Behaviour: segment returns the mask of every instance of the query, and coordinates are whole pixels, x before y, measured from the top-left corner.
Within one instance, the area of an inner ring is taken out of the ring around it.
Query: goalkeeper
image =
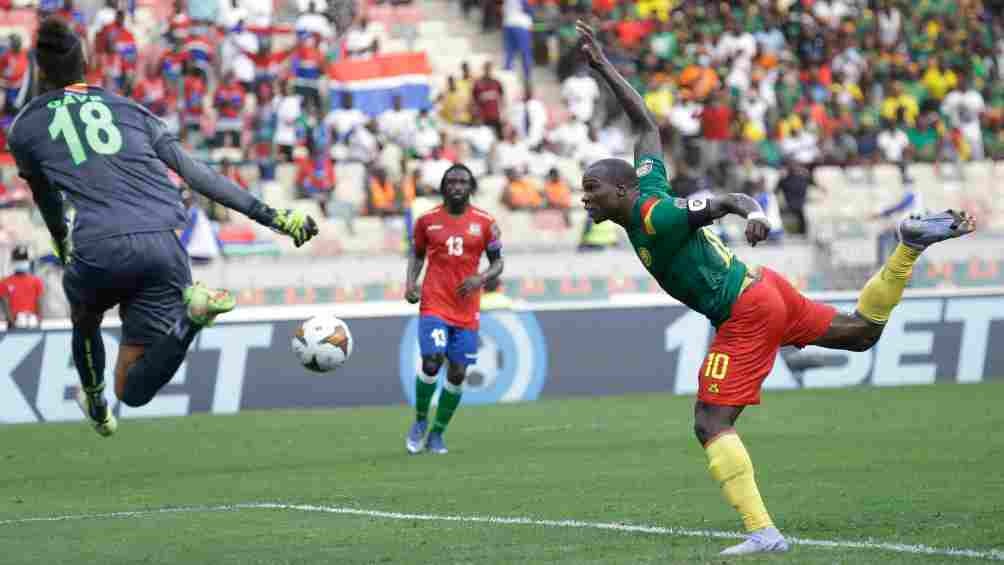
[[[186,223],[180,192],[168,179],[167,167],[178,173],[192,189],[291,238],[298,247],[318,233],[314,220],[301,212],[271,208],[207,166],[190,158],[157,117],[131,100],[85,83],[85,45],[60,18],[50,17],[39,26],[36,48],[40,94],[26,105],[9,129],[9,144],[22,177],[28,182],[65,268],[62,282],[71,307],[73,359],[82,385],[75,399],[98,433],[108,437],[118,425],[104,397],[105,354],[100,328],[105,311],[118,304],[122,321],[122,337],[115,369],[115,395],[129,406],[143,406],[171,380],[199,330],[236,305],[230,293],[192,283],[188,258],[174,231]]]

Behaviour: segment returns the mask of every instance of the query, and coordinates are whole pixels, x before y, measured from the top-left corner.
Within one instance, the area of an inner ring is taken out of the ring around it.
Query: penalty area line
[[[576,520],[556,520],[525,517],[513,517],[470,515],[449,515],[406,513],[332,506],[267,502],[225,505],[172,507],[117,512],[30,517],[0,520],[0,526],[12,526],[24,524],[81,520],[130,518],[168,514],[182,514],[216,512],[233,512],[247,510],[281,510],[345,515],[397,520],[503,525],[525,525],[556,528],[587,529],[684,537],[738,539],[744,537],[742,533],[714,530],[706,530],[611,522],[592,522]],[[794,545],[835,549],[850,549],[873,550],[920,555],[963,557],[1000,561],[1004,561],[1004,551],[937,547],[922,545],[874,541],[830,540],[791,537],[787,540]]]

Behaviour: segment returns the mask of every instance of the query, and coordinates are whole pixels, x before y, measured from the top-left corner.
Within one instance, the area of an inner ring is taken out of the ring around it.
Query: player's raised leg
[[[935,243],[965,235],[975,230],[975,222],[965,211],[948,210],[940,213],[914,216],[903,220],[899,225],[900,242],[883,267],[862,288],[854,315],[837,315],[826,333],[811,344],[823,347],[856,351],[864,351],[872,347],[877,342],[892,311],[899,302],[911,277],[913,268],[924,249]]]
[[[116,391],[120,399],[126,404],[133,407],[145,405],[171,380],[185,358],[189,347],[200,330],[213,322],[216,316],[231,311],[235,306],[235,299],[228,291],[217,289],[210,289],[200,284],[195,284],[184,290],[183,301],[187,309],[167,331],[147,347],[123,345],[125,362],[116,364]]]
[[[187,256],[172,232],[128,235],[126,256],[137,258],[133,272],[145,274],[138,289],[124,300],[121,306],[124,361],[118,363],[116,369],[116,392],[120,399],[129,406],[141,406],[147,404],[159,390],[170,381],[185,358],[189,347],[199,331],[214,321],[215,317],[235,308],[235,300],[227,291],[211,289],[199,283],[193,285]]]

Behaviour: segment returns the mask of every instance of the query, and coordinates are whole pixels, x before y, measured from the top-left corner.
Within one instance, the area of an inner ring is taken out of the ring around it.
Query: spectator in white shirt
[[[317,6],[317,0],[310,0],[307,7],[307,10],[302,12],[296,20],[294,27],[297,34],[307,34],[311,33],[316,34],[326,40],[333,38],[334,31],[330,22],[321,12],[322,9]]]
[[[583,66],[578,68],[576,72],[563,81],[561,87],[561,94],[569,111],[576,120],[584,124],[592,122],[595,112],[596,105],[600,97],[599,83],[590,75],[588,67]]]
[[[381,144],[377,161],[378,166],[385,170],[388,179],[395,184],[400,183],[403,177],[404,171],[403,167],[405,156],[404,152],[398,144],[390,142]]]
[[[757,47],[756,40],[752,34],[745,31],[741,31],[734,20],[731,19],[726,22],[726,28],[724,33],[720,36],[715,48],[715,58],[720,61],[725,62],[732,60],[739,60],[751,62],[756,53]]]
[[[564,122],[552,130],[547,136],[548,141],[552,143],[559,154],[566,157],[570,157],[575,154],[579,147],[584,143],[588,142],[590,128],[587,124],[573,119]]]
[[[757,32],[754,36],[759,47],[764,53],[771,54],[777,54],[784,49],[786,42],[784,35],[780,28],[780,24],[777,18],[774,14],[769,12],[765,24],[765,29]]]
[[[622,155],[628,153],[628,140],[622,128],[612,123],[598,130],[597,135],[597,139],[611,155]]]
[[[274,139],[280,154],[289,162],[293,160],[293,151],[298,141],[296,123],[302,114],[301,99],[298,95],[292,94],[286,81],[280,81],[279,86],[279,95],[276,108],[276,126]]]
[[[327,0],[297,0],[297,8],[299,12],[309,12],[314,11],[321,13],[327,10]]]
[[[547,126],[548,116],[546,106],[539,100],[534,98],[531,87],[526,86],[523,100],[512,107],[509,113],[509,123],[516,131],[518,137],[524,141],[529,148],[537,148],[543,141]]]
[[[843,41],[843,49],[833,58],[832,69],[834,73],[839,72],[850,82],[857,84],[864,71],[866,70],[868,63],[858,48],[851,44],[850,40],[845,38]]]
[[[423,191],[438,191],[441,179],[446,172],[454,163],[442,157],[440,148],[438,148],[433,150],[430,156],[422,161],[419,167],[419,189]]]
[[[343,92],[341,97],[342,105],[328,113],[324,120],[324,124],[333,130],[335,143],[344,143],[354,128],[365,125],[369,119],[367,115],[354,107],[354,101],[352,92]]]
[[[813,5],[813,14],[818,18],[823,21],[825,25],[832,29],[838,28],[843,18],[853,15],[853,9],[841,0],[816,0]]]
[[[912,154],[912,148],[906,133],[899,127],[898,122],[887,120],[884,129],[878,134],[877,143],[886,161],[895,164],[900,169],[901,181],[905,184],[912,184],[912,179],[908,176],[907,167],[908,161]]]
[[[889,3],[885,3],[880,9],[878,13],[879,41],[882,45],[888,47],[895,45],[901,33],[902,17],[899,9]]]
[[[392,97],[392,108],[381,113],[377,119],[378,131],[382,138],[406,147],[412,139],[417,120],[417,112],[411,109],[404,108],[402,99],[399,94]]]
[[[971,148],[971,159],[976,160],[982,160],[984,156],[982,133],[980,125],[982,114],[985,110],[985,102],[981,93],[971,86],[968,76],[963,75],[958,78],[957,87],[947,94],[942,102],[941,110],[947,117],[951,127],[959,129]]]
[[[530,150],[525,141],[517,139],[514,129],[510,126],[505,126],[503,130],[503,139],[496,144],[493,153],[493,157],[490,161],[492,172],[498,173],[507,169],[514,169],[524,174],[528,171],[532,155]]]
[[[345,49],[348,58],[359,59],[371,57],[377,53],[379,49],[379,40],[375,31],[371,28],[368,20],[365,16],[361,16],[357,22],[348,29],[345,38]]]
[[[780,149],[784,158],[791,159],[804,166],[811,167],[820,157],[819,141],[817,135],[807,127],[803,127],[799,129],[794,128],[789,136],[782,140],[780,144]]]
[[[419,157],[425,158],[433,154],[434,151],[442,145],[442,136],[440,130],[440,124],[438,120],[434,115],[430,114],[428,109],[423,108],[419,113],[417,118],[413,136],[410,146]]]
[[[350,160],[360,162],[367,166],[374,162],[378,157],[380,148],[376,135],[376,123],[370,120],[365,126],[355,128],[349,136],[348,141],[348,156]]]
[[[474,117],[470,126],[461,128],[459,134],[459,138],[468,143],[474,157],[479,158],[484,158],[490,153],[497,140],[493,128],[485,124],[478,117]]]
[[[686,91],[681,91],[674,103],[667,120],[676,134],[673,139],[672,152],[674,159],[682,159],[687,146],[694,145],[701,134],[701,125],[700,116],[703,106],[694,100],[693,95]]]
[[[588,137],[586,141],[579,146],[573,158],[580,166],[584,170],[597,161],[615,156],[607,149],[606,146],[599,142],[595,128],[589,128]]]

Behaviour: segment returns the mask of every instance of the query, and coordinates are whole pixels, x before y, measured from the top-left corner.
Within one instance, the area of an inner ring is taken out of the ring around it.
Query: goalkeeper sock
[[[755,481],[753,465],[741,440],[734,429],[717,436],[704,446],[709,462],[709,470],[712,477],[721,484],[724,497],[741,515],[746,530],[750,532],[773,526],[773,523],[762,500]]]
[[[72,351],[74,363],[79,376],[83,391],[92,399],[101,399],[105,386],[104,380],[105,360],[105,351],[99,326],[88,330],[82,330],[74,325],[72,333]]]
[[[857,305],[857,312],[866,319],[877,324],[885,324],[894,308],[900,301],[904,290],[911,277],[913,267],[920,255],[920,251],[911,248],[900,243],[887,260],[883,268],[870,279],[862,289]]]
[[[435,421],[431,429],[431,433],[444,433],[456,409],[460,402],[462,394],[462,386],[445,381],[439,398]]]
[[[415,397],[416,421],[423,421],[427,420],[430,403],[436,389],[437,375],[429,376],[421,372],[419,372],[416,378]]]
[[[170,381],[185,358],[189,347],[202,326],[194,323],[184,314],[167,334],[163,336],[151,346],[147,348],[142,356],[127,372],[127,379],[122,401],[130,407],[142,406],[148,403],[160,389]]]

